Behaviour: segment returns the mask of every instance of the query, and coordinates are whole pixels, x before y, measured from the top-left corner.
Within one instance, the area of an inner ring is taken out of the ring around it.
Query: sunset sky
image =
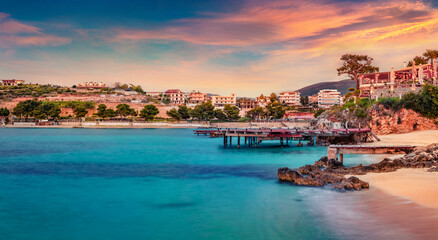
[[[339,58],[343,53],[367,54],[375,59],[375,65],[386,71],[392,66],[401,68],[404,61],[408,61],[428,48],[438,49],[438,4],[431,1],[345,1],[303,0],[299,1],[269,0],[188,0],[131,1],[121,0],[91,1],[77,0],[51,1],[47,0],[11,1],[0,0],[0,79],[23,79],[28,82],[70,85],[86,81],[101,81],[111,85],[116,82],[139,84],[147,91],[159,91],[177,87],[184,91],[198,90],[211,93],[225,94],[236,93],[240,96],[254,96],[265,93],[293,90],[318,82],[345,79],[337,76],[336,68],[340,65]]]

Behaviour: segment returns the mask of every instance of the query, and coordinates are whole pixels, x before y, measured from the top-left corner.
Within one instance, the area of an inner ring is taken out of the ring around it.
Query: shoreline
[[[438,172],[427,172],[428,168],[403,168],[393,172],[375,173],[368,173],[364,175],[351,175],[369,183],[371,188],[377,189],[386,194],[402,198],[408,199],[421,206],[438,210],[438,185],[436,184],[438,181]],[[367,143],[364,145],[392,145],[396,144],[405,145],[403,144],[413,145],[421,148],[434,143],[438,142],[438,130],[423,130],[400,134],[379,135],[380,140],[379,142]]]
[[[209,127],[206,125],[191,125],[165,124],[149,124],[145,125],[137,126],[113,125],[85,125],[81,126],[77,125],[53,125],[43,126],[27,125],[29,126],[23,125],[22,126],[12,125],[0,126],[0,130],[2,128],[42,128],[44,129],[51,128],[58,129],[56,128],[63,129],[76,129],[74,128],[81,129],[147,129],[154,128],[181,129],[190,129],[202,127]]]
[[[390,195],[408,199],[422,206],[438,210],[438,185],[436,184],[438,181],[438,172],[427,172],[428,168],[402,168],[394,172],[378,173],[368,173],[365,175],[351,175],[369,183],[371,188],[378,189],[385,193]]]

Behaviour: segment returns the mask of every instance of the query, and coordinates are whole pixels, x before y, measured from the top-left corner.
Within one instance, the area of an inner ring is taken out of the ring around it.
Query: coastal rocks
[[[428,172],[438,172],[438,167],[433,167],[429,169],[428,168]]]
[[[385,109],[382,105],[377,105],[371,109],[368,113],[369,119],[370,119],[369,124],[375,134],[380,135],[395,134],[406,133],[411,132],[417,130],[431,130],[438,129],[438,125],[436,124],[436,120],[427,118],[422,116],[414,111],[409,109],[401,109],[397,111],[393,112],[393,110]]]
[[[369,183],[363,181],[356,177],[352,176],[348,178],[343,178],[341,182],[334,185],[333,184],[333,188],[337,189],[346,190],[357,190],[368,189],[369,187]]]
[[[307,165],[302,167],[295,171],[288,168],[282,168],[278,169],[278,177],[280,181],[285,182],[290,182],[297,185],[304,186],[312,186],[319,187],[329,185],[335,189],[344,190],[359,190],[369,188],[369,184],[355,177],[344,178],[341,174],[321,170],[320,168],[314,165]]]
[[[340,162],[335,159],[328,159],[327,157],[323,157],[317,161],[312,165],[306,165],[295,170],[287,168],[282,168],[278,169],[278,177],[281,182],[290,182],[290,183],[302,186],[313,186],[317,187],[324,186],[328,186],[335,189],[342,190],[360,190],[369,188],[369,184],[353,176],[345,179],[345,175],[363,175],[371,172],[373,173],[392,172],[402,168],[429,168],[429,172],[438,172],[438,144],[433,144],[421,149],[418,149],[414,152],[399,158],[393,159],[385,158],[380,162],[375,164],[371,164],[367,166],[360,165],[353,167],[344,167]]]

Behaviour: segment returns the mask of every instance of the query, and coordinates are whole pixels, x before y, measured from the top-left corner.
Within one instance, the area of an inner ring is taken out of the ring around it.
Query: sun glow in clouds
[[[308,1],[245,1],[234,9],[225,11],[201,11],[189,17],[171,19],[155,23],[150,19],[138,19],[142,24],[123,22],[86,26],[72,15],[57,17],[70,20],[64,22],[54,20],[22,21],[20,15],[13,15],[8,12],[0,13],[0,68],[3,78],[13,78],[26,79],[33,82],[67,84],[88,81],[103,81],[110,84],[116,81],[124,81],[142,85],[146,90],[161,90],[169,88],[179,88],[184,91],[197,90],[226,94],[234,92],[240,95],[255,96],[263,92],[275,92],[296,89],[315,82],[337,80],[336,69],[339,57],[345,53],[364,53],[372,56],[383,70],[393,65],[398,66],[424,51],[437,45],[438,11],[429,2],[417,1],[328,1],[312,0]],[[161,8],[162,14],[166,14],[167,10]],[[131,13],[125,9],[122,15]]]

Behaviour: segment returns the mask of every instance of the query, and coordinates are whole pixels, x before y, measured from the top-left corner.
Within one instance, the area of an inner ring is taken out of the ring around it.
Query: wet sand
[[[427,169],[400,169],[394,172],[384,173],[369,173],[365,175],[359,175],[358,178],[362,180],[370,183],[371,188],[377,188],[388,194],[402,197],[414,201],[419,204],[428,207],[438,209],[438,172],[427,172]]]

